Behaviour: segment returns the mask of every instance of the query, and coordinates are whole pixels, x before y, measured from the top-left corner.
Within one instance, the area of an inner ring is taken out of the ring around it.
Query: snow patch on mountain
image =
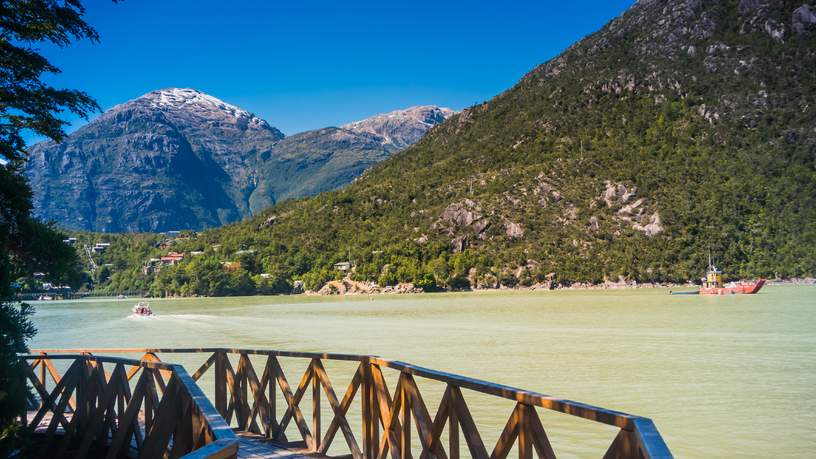
[[[270,125],[264,120],[245,110],[203,92],[189,88],[166,88],[148,93],[138,98],[113,107],[110,112],[116,113],[136,105],[147,106],[145,107],[171,113],[183,112],[204,118],[225,120],[231,118],[238,124],[243,124],[250,128],[263,129],[271,129]]]
[[[382,138],[384,144],[392,145],[398,148],[404,148],[416,142],[431,128],[443,122],[455,113],[452,109],[432,105],[417,106],[373,116],[369,118],[344,125],[340,127],[355,132],[373,134]]]

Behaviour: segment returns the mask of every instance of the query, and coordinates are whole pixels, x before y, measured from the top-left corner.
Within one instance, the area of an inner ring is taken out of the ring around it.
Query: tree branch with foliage
[[[97,103],[87,94],[78,90],[54,88],[42,80],[45,75],[60,73],[59,69],[40,53],[37,46],[46,42],[63,48],[75,40],[87,39],[97,43],[98,33],[82,19],[85,9],[78,0],[6,0],[0,3],[0,159],[4,160],[0,167],[0,456],[5,456],[19,448],[20,425],[16,423],[16,417],[25,410],[27,387],[22,377],[24,364],[17,354],[27,352],[27,342],[37,333],[30,319],[34,309],[28,305],[15,302],[12,283],[17,277],[37,271],[45,273],[50,280],[62,283],[75,284],[79,281],[78,258],[74,249],[62,243],[62,236],[49,224],[41,223],[32,217],[32,192],[21,172],[26,156],[25,133],[30,132],[58,141],[65,136],[64,128],[68,123],[58,116],[67,111],[85,118],[98,109]]]

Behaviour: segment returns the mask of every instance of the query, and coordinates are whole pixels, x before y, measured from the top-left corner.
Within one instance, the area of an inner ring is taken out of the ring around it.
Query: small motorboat
[[[51,301],[55,299],[52,296],[48,295],[40,295],[38,298],[39,301]]]
[[[133,312],[136,316],[147,317],[154,317],[155,315],[151,309],[148,303],[142,302],[138,302],[133,308]]]

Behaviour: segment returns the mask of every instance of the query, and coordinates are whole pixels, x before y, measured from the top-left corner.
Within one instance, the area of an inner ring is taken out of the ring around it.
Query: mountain
[[[385,145],[397,149],[402,149],[414,144],[421,139],[430,128],[443,122],[454,114],[453,110],[428,105],[413,107],[373,116],[369,118],[342,126],[342,128],[359,133],[366,133],[381,137]]]
[[[147,283],[155,294],[221,294],[284,291],[297,279],[316,290],[328,280],[345,276],[332,265],[347,260],[354,264],[353,279],[389,285],[408,281],[424,287],[465,288],[612,282],[682,282],[702,276],[709,248],[729,277],[816,276],[816,132],[813,113],[816,102],[816,8],[811,2],[752,0],[642,0],[601,29],[525,75],[516,85],[489,101],[455,114],[407,149],[374,166],[348,187],[304,200],[283,202],[249,220],[208,232],[179,244],[176,249],[205,251],[200,257],[153,277],[117,272],[109,284],[112,289]],[[242,269],[222,274],[219,262],[238,260]],[[188,284],[186,278],[202,279],[228,277],[216,288],[206,282]],[[363,127],[381,137],[387,133]]]
[[[275,202],[314,195],[324,191],[336,189],[349,183],[370,167],[418,141],[427,131],[453,114],[452,110],[435,106],[417,106],[380,115],[339,127],[332,127],[304,132],[287,137],[276,145],[272,154],[262,157],[258,167],[259,184],[249,201],[253,209],[265,209]]]
[[[35,216],[45,220],[52,220],[65,227],[102,231],[136,231],[209,227],[234,221],[249,215],[248,198],[255,180],[253,169],[259,151],[267,151],[285,136],[261,119],[243,110],[195,90],[173,89],[156,91],[112,108],[71,135],[62,143],[45,142],[32,146],[26,172],[34,192]]]
[[[218,226],[245,218],[280,200],[305,196],[347,184],[368,167],[399,149],[387,139],[366,133],[332,128],[299,134],[288,138],[265,121],[246,111],[193,89],[170,88],[153,92],[112,108],[59,143],[43,142],[31,147],[26,172],[34,191],[35,216],[67,228],[108,232],[129,231],[160,231],[176,229],[199,229]],[[401,130],[396,120],[393,136],[403,141],[418,135],[415,124]],[[433,123],[422,125],[426,131]],[[424,111],[409,109],[412,114]]]

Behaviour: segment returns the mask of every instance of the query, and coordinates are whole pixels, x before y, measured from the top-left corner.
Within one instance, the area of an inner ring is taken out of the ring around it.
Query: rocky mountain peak
[[[443,122],[455,113],[452,109],[432,105],[411,107],[382,114],[341,126],[345,129],[360,133],[368,133],[384,138],[384,143],[393,145],[398,148],[404,148],[416,142],[432,127]]]
[[[150,92],[130,101],[115,106],[106,112],[103,117],[121,117],[120,113],[137,111],[148,112],[152,117],[156,113],[161,113],[172,118],[181,118],[186,121],[193,119],[212,123],[232,125],[242,130],[249,129],[260,129],[270,131],[278,138],[283,138],[283,134],[259,117],[241,108],[198,90],[189,88],[166,88]]]

